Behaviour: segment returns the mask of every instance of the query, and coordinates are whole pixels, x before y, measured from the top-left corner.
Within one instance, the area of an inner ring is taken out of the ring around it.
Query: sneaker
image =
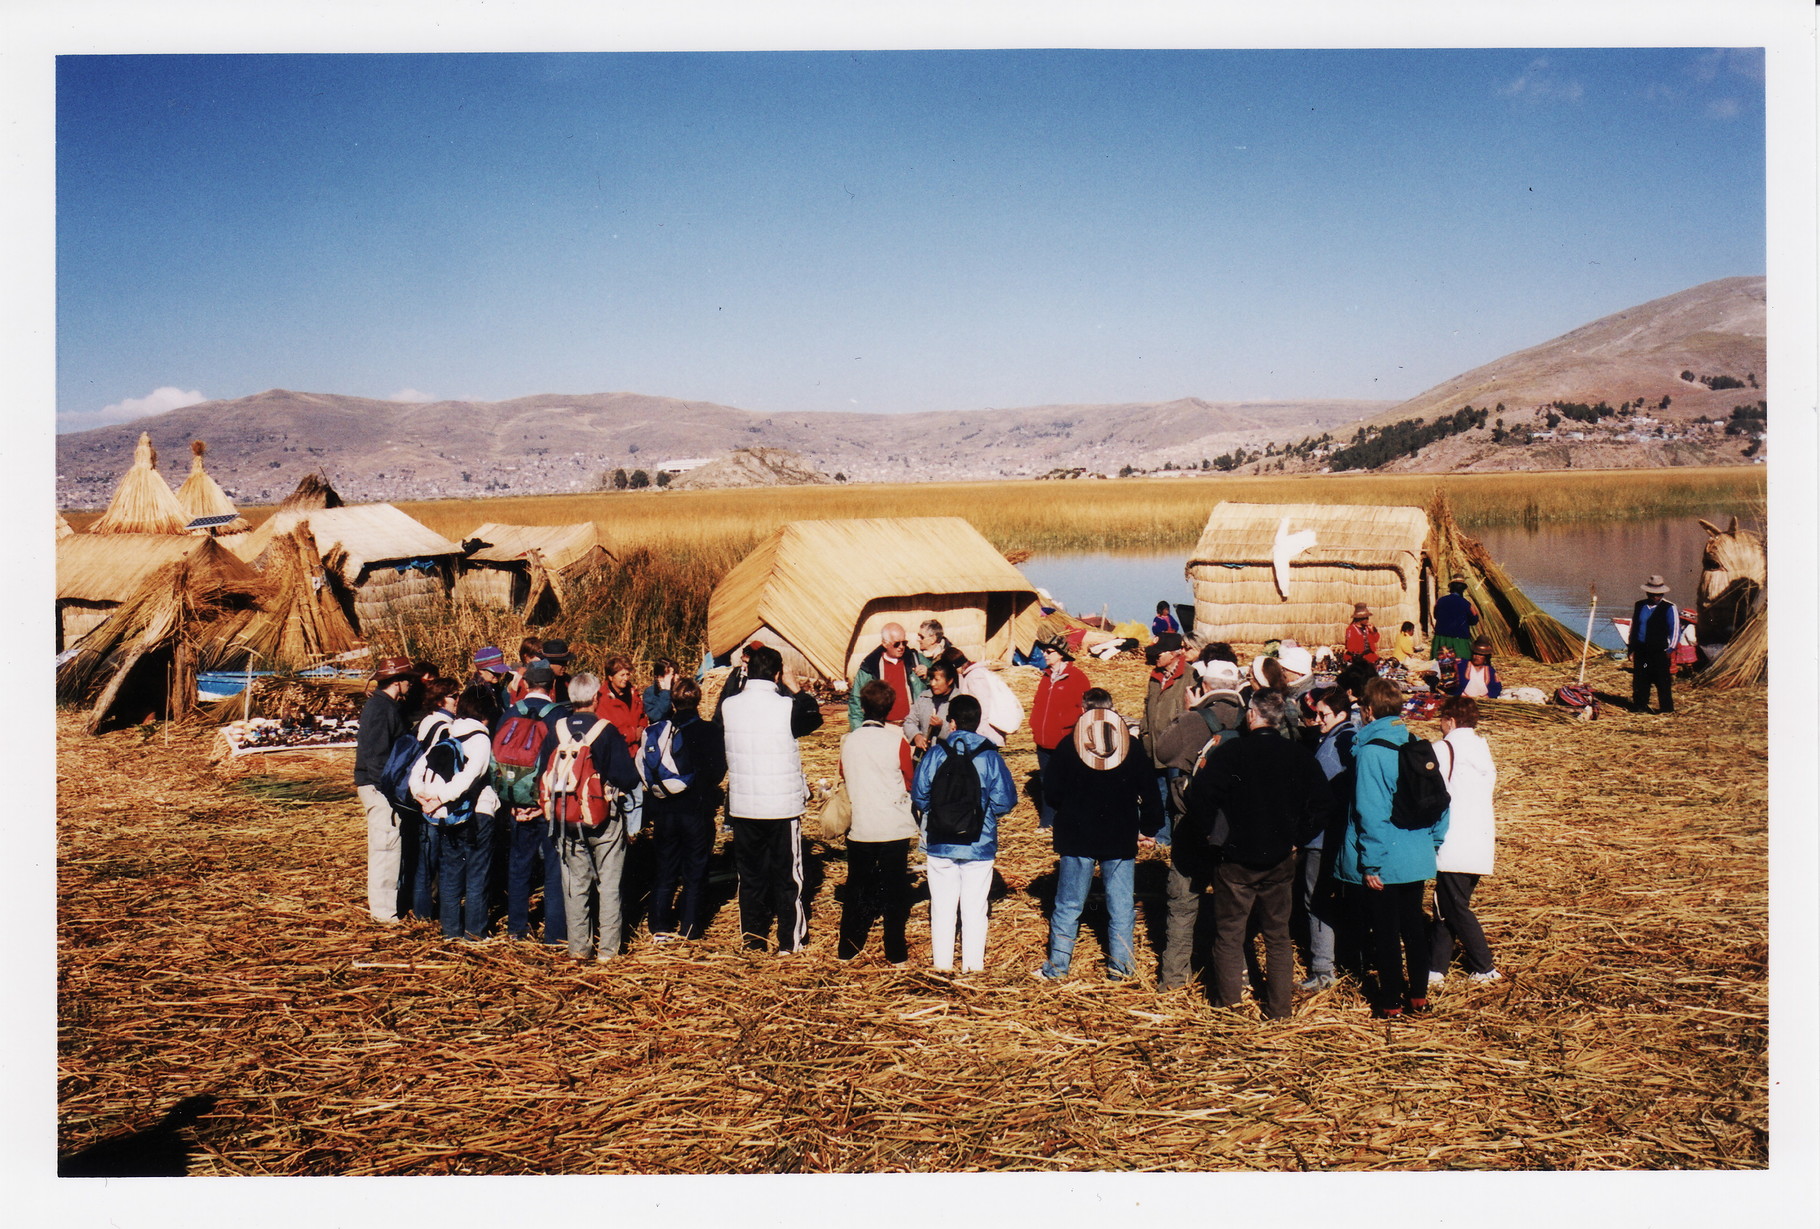
[[[1468,975],[1468,980],[1476,984],[1488,984],[1497,982],[1502,980],[1502,975],[1496,968],[1482,973],[1472,973]]]
[[[1300,983],[1299,988],[1305,992],[1316,993],[1331,988],[1336,982],[1336,977],[1331,973],[1316,973]]]
[[[1060,980],[1060,975],[1050,972],[1046,966],[1033,970],[1031,975],[1034,979],[1047,982]]]
[[[1430,971],[1427,982],[1428,986],[1432,989],[1444,985],[1446,978],[1446,974],[1442,972]]]
[[[679,937],[676,933],[670,932],[661,932],[650,935],[651,941],[655,945],[663,945],[677,942]]]

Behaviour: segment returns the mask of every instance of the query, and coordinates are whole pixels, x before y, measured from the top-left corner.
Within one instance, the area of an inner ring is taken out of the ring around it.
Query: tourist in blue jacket
[[[927,884],[930,895],[932,966],[939,971],[952,970],[957,917],[961,926],[961,972],[978,972],[984,969],[989,894],[997,849],[998,818],[1012,810],[1017,798],[1017,786],[1000,752],[978,731],[982,710],[977,698],[957,693],[947,708],[948,733],[931,745],[918,764],[910,796],[924,833]],[[971,755],[980,783],[984,818],[979,837],[968,846],[928,842],[926,813],[935,776],[950,753],[957,750]]]
[[[1428,921],[1423,909],[1423,885],[1436,875],[1436,852],[1447,834],[1448,818],[1445,814],[1428,830],[1401,829],[1390,820],[1399,769],[1398,747],[1413,735],[1398,719],[1404,699],[1395,685],[1381,678],[1366,683],[1360,705],[1372,719],[1354,737],[1354,802],[1335,865],[1335,878],[1352,886],[1368,928],[1367,950],[1378,976],[1377,1008],[1386,1016],[1400,1016],[1406,1003],[1412,1011],[1427,1009]]]

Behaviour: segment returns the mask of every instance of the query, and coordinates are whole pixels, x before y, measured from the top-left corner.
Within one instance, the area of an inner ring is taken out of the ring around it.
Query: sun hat
[[[414,676],[413,665],[410,659],[403,657],[387,657],[379,660],[373,677],[378,684],[382,685],[395,680]]]
[[[571,660],[572,655],[566,640],[558,638],[551,638],[544,641],[541,657],[547,662],[557,664],[565,664]]]
[[[495,646],[488,645],[476,650],[473,656],[473,663],[477,669],[502,674],[509,672],[509,668],[502,650]]]
[[[1642,591],[1647,594],[1658,595],[1666,594],[1669,590],[1669,586],[1660,574],[1652,574],[1642,586]]]
[[[523,681],[531,687],[546,686],[552,683],[554,679],[554,672],[547,662],[539,661],[533,663],[524,670]]]
[[[1193,668],[1203,684],[1204,689],[1211,691],[1228,690],[1236,692],[1242,682],[1242,676],[1238,666],[1233,663],[1219,660],[1194,663]]]
[[[1284,683],[1292,687],[1311,673],[1313,666],[1312,654],[1307,648],[1297,645],[1283,645],[1275,659],[1281,669]],[[1260,687],[1266,687],[1270,685],[1264,673],[1264,663],[1272,659],[1266,654],[1261,654],[1252,661],[1251,672],[1254,682]]]
[[[1052,651],[1060,654],[1065,661],[1071,662],[1075,660],[1064,641],[1059,638],[1048,640],[1037,640],[1033,646],[1034,650],[1040,652],[1048,652]]]

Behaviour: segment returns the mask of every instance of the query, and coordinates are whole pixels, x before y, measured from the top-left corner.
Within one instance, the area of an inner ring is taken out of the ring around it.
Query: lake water
[[[1590,585],[1597,585],[1599,605],[1593,643],[1609,649],[1621,649],[1624,643],[1608,617],[1628,617],[1645,578],[1658,571],[1670,585],[1670,598],[1691,610],[1695,602],[1706,534],[1693,516],[1642,521],[1543,527],[1533,530],[1515,527],[1470,531],[1532,600],[1579,635],[1586,629]],[[1194,599],[1184,574],[1187,551],[1038,555],[1018,566],[1032,583],[1048,591],[1076,614],[1108,612],[1114,619],[1150,622],[1157,600],[1186,604]]]

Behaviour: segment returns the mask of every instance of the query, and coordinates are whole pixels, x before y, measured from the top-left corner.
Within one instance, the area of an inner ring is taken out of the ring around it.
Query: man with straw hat
[[[374,674],[375,689],[363,708],[359,723],[354,765],[354,784],[367,818],[368,871],[368,907],[373,920],[387,925],[396,924],[401,917],[402,819],[380,787],[382,773],[394,742],[408,727],[401,705],[413,679],[411,659],[400,657],[381,658]]]
[[[1674,711],[1670,668],[1671,654],[1680,637],[1680,618],[1674,603],[1663,600],[1670,587],[1660,574],[1650,576],[1641,588],[1645,596],[1635,604],[1628,643],[1628,655],[1633,665],[1632,709],[1637,712],[1647,712],[1649,692],[1653,684],[1656,691],[1659,713],[1669,714]]]

